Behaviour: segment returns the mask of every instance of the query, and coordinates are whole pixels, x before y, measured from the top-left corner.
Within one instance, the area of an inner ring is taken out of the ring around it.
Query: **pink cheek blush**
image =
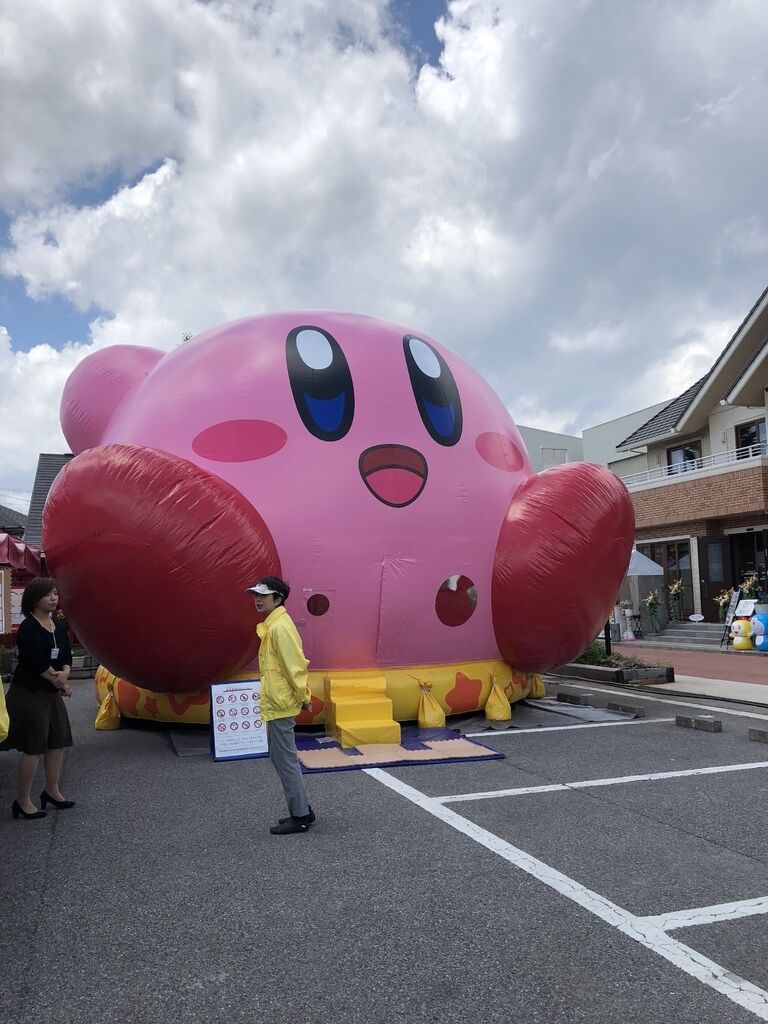
[[[495,468],[508,472],[514,472],[520,470],[524,465],[524,456],[516,444],[507,436],[494,432],[486,432],[477,437],[475,444],[477,452],[487,463]]]
[[[228,463],[254,461],[271,456],[283,448],[287,440],[287,434],[282,428],[273,422],[247,419],[220,422],[211,426],[197,434],[192,443],[193,450],[199,457],[216,462]]]

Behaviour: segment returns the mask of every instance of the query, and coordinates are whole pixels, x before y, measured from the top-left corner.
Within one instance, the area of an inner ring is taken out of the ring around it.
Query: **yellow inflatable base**
[[[501,660],[484,660],[453,664],[351,671],[309,672],[309,681],[312,694],[311,709],[301,713],[297,720],[298,725],[325,725],[326,688],[330,679],[335,683],[361,684],[361,689],[368,689],[370,681],[384,679],[386,696],[392,703],[392,716],[395,722],[416,721],[418,717],[422,683],[429,684],[430,692],[448,716],[484,709],[494,682],[502,689],[511,703],[526,697],[543,697],[545,692],[540,674],[517,671]],[[101,705],[111,685],[120,714],[125,717],[143,719],[172,724],[209,724],[209,687],[187,694],[161,693],[144,689],[114,675],[102,666],[97,671],[95,679],[96,697]],[[241,673],[232,677],[232,681],[253,678],[253,673]]]

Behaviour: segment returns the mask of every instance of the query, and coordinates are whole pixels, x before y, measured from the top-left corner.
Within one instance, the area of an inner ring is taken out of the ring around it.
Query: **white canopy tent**
[[[626,575],[627,577],[658,576],[663,576],[664,572],[663,567],[635,549],[632,549],[629,566]]]

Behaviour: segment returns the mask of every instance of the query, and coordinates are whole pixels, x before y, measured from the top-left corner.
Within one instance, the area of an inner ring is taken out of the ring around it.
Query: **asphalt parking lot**
[[[748,741],[747,728],[768,726],[768,709],[711,704],[725,731],[713,734],[677,728],[674,715],[707,713],[707,702],[622,694],[622,701],[644,707],[647,717],[625,724],[518,731],[484,737],[506,760],[311,775],[307,783],[319,821],[306,836],[271,837],[267,827],[284,812],[276,780],[265,760],[215,764],[205,757],[176,757],[166,732],[144,727],[97,734],[90,685],[81,683],[70,705],[76,742],[65,768],[65,793],[78,799],[77,807],[36,822],[11,821],[15,754],[0,757],[4,1011],[16,1023],[213,1021],[336,1022],[488,1021],[716,1024],[768,1020],[768,859],[767,848],[768,745]]]

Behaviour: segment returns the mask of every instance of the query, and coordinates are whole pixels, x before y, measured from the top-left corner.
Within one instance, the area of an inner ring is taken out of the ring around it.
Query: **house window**
[[[697,460],[701,459],[701,441],[695,441],[688,444],[673,448],[667,449],[667,457],[668,473],[675,474],[697,469]]]
[[[722,541],[712,542],[707,544],[707,556],[709,583],[725,583],[723,556],[723,546]]]
[[[765,453],[766,435],[766,423],[765,418],[736,426],[736,443],[738,451],[737,458],[747,458]]]

